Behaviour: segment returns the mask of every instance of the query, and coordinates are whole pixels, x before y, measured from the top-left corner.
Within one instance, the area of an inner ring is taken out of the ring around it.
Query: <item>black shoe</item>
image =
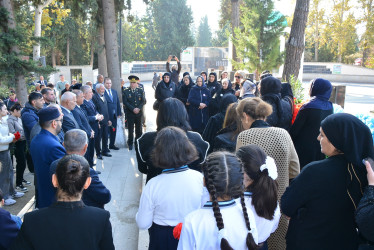
[[[119,150],[119,148],[115,146],[109,146],[109,149],[118,150]]]
[[[132,150],[133,149],[133,145],[132,144],[128,146],[129,150]]]
[[[101,174],[101,171],[96,171],[97,174]]]
[[[101,154],[99,154],[98,156],[97,154],[97,159],[102,160],[103,160],[103,158]]]
[[[102,156],[108,157],[112,157],[112,155],[106,152],[105,152],[101,154],[103,155]]]

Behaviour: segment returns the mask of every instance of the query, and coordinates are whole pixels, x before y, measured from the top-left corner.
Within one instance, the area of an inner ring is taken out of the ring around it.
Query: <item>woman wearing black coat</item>
[[[321,147],[319,142],[315,139],[318,135],[321,121],[333,113],[333,108],[332,104],[329,100],[332,90],[332,85],[328,80],[317,78],[311,82],[310,90],[309,92],[311,97],[310,101],[303,105],[300,109],[290,130],[290,134],[299,158],[301,169],[310,162],[324,159],[324,156],[321,152]]]
[[[210,103],[211,97],[210,92],[206,86],[203,82],[202,76],[198,76],[196,80],[196,85],[191,88],[188,98],[188,103],[190,103],[189,113],[188,111],[191,126],[192,130],[201,134],[202,134],[208,121],[209,116],[208,107]]]
[[[209,117],[210,117],[218,113],[219,111],[219,103],[215,100],[216,94],[219,90],[220,92],[221,86],[217,80],[217,76],[215,72],[211,72],[209,75],[208,79],[207,84],[206,83],[207,88],[210,92],[211,99],[209,109]]]
[[[370,129],[361,121],[353,115],[342,113],[330,115],[322,121],[318,138],[321,146],[321,151],[329,158],[309,163],[291,183],[281,198],[281,209],[283,214],[291,218],[286,236],[287,250],[300,249],[330,249],[349,250],[358,248],[359,242],[355,219],[355,211],[360,201],[362,194],[368,183],[366,178],[367,172],[362,160],[368,157],[374,158],[373,140]]]
[[[199,155],[199,159],[189,164],[189,168],[200,171],[202,170],[200,164],[205,161],[206,156],[209,148],[209,144],[203,140],[200,134],[190,131],[191,129],[188,119],[188,114],[182,102],[175,98],[168,98],[163,101],[157,114],[156,122],[157,124],[157,131],[149,132],[145,133],[137,140],[136,151],[139,172],[147,175],[147,183],[152,178],[162,173],[162,169],[154,167],[151,158],[151,153],[154,147],[154,142],[158,132],[162,129],[168,126],[174,126],[183,129],[186,133],[188,138],[195,146]]]
[[[190,90],[194,85],[194,83],[192,79],[189,75],[190,74],[186,74],[183,78],[181,83],[179,86],[177,93],[177,99],[178,99],[183,102],[186,107],[187,111],[189,108],[189,104],[187,101]]]
[[[215,96],[214,98],[216,103],[220,106],[221,101],[224,95],[225,96],[227,94],[231,94],[235,95],[235,90],[232,89],[230,85],[229,79],[226,78],[221,80],[222,84],[222,87],[217,91]]]
[[[236,103],[237,99],[235,95],[231,94],[226,94],[222,99],[220,103],[220,112],[213,116],[209,118],[209,120],[206,126],[202,135],[203,139],[209,143],[211,145],[214,139],[217,134],[217,132],[221,130],[223,126],[224,120],[228,106],[232,103]]]
[[[261,99],[265,101],[271,105],[273,109],[273,113],[267,117],[267,122],[270,126],[283,128],[289,131],[291,126],[292,118],[292,103],[288,97],[282,98],[281,93],[281,82],[276,78],[272,76],[269,76],[261,80],[260,85],[260,89]]]
[[[156,101],[154,105],[154,109],[157,110],[161,102],[167,98],[176,96],[177,89],[176,85],[171,79],[171,74],[167,72],[162,76],[162,81],[159,82],[156,88],[155,93],[155,97]]]

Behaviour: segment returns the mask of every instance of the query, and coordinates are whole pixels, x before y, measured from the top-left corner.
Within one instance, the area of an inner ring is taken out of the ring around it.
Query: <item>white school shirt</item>
[[[136,220],[137,224],[140,229],[147,229],[151,227],[153,222],[159,225],[166,226],[176,226],[178,223],[183,222],[184,217],[189,213],[202,207],[201,203],[203,194],[203,176],[200,172],[190,169],[186,166],[183,167],[173,170],[164,171],[163,173],[151,179],[146,185],[142,193],[140,200],[139,209],[136,215]]]
[[[246,192],[244,193],[245,197],[245,202],[247,209],[252,211],[254,215],[256,225],[258,232],[258,239],[259,243],[262,243],[268,239],[269,237],[278,227],[279,222],[281,214],[279,204],[277,204],[277,207],[274,213],[274,216],[272,220],[269,220],[264,218],[257,215],[255,208],[252,204],[252,193],[250,192]],[[241,198],[237,199],[236,200],[237,204],[241,204],[240,199]]]
[[[193,249],[202,250],[213,250],[220,249],[220,241],[218,233],[218,229],[212,207],[211,202],[207,202],[202,209],[194,211],[187,215],[182,226],[181,236],[178,245],[178,250],[189,250]],[[246,240],[248,232],[241,206],[237,204],[234,200],[229,201],[219,202],[220,211],[222,215],[224,226],[226,233],[226,239],[234,250],[247,249]],[[257,231],[254,216],[252,211],[248,209],[248,215],[254,240],[257,244]]]

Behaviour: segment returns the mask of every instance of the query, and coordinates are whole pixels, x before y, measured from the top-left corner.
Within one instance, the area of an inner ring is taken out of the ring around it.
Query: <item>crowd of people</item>
[[[369,249],[373,247],[374,236],[374,154],[373,139],[369,128],[357,118],[349,114],[334,114],[330,99],[332,83],[319,77],[311,82],[310,99],[302,106],[293,123],[294,102],[291,87],[288,83],[283,83],[268,72],[263,72],[258,82],[248,78],[244,71],[236,71],[232,83],[224,71],[219,78],[215,72],[203,72],[193,80],[192,75],[186,71],[179,80],[181,66],[177,57],[169,56],[165,72],[159,80],[156,72],[152,86],[155,90],[156,130],[143,133],[145,92],[138,76],[129,76],[130,87],[123,87],[121,95],[128,134],[128,150],[135,149],[139,171],[147,176],[135,219],[139,229],[149,229],[149,249]],[[115,141],[117,121],[122,115],[119,95],[112,87],[111,79],[98,75],[95,85],[90,82],[70,89],[63,76],[56,85],[58,99],[53,88],[47,87],[31,93],[24,108],[18,103],[14,95],[0,104],[0,198],[5,205],[13,205],[16,197],[21,197],[30,183],[22,178],[26,163],[35,178],[37,210],[26,214],[23,223],[0,207],[0,248],[21,249],[114,249],[110,215],[103,207],[111,200],[111,193],[100,180],[98,171],[93,170],[94,158],[110,157],[110,150],[118,150]],[[16,184],[13,184],[13,171],[9,144],[17,161]],[[171,59],[178,61],[170,70]],[[69,227],[72,222],[78,227]]]

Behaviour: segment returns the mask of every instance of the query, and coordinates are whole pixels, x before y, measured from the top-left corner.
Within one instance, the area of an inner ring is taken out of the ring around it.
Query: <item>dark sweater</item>
[[[366,189],[364,194],[357,208],[356,213],[356,220],[359,230],[359,231],[363,237],[367,240],[371,242],[373,250],[374,248],[374,186],[368,186]]]
[[[357,249],[358,245],[358,239],[354,217],[355,208],[347,192],[347,186],[346,181],[349,174],[347,170],[348,163],[342,155],[336,155],[324,160],[313,162],[304,167],[299,176],[295,178],[291,184],[286,190],[281,199],[281,209],[284,214],[291,218],[286,237],[287,245],[287,249],[301,249],[305,250],[310,249],[331,249],[348,250]],[[351,197],[355,200],[360,197]]]
[[[319,141],[317,139],[319,132],[321,121],[334,112],[331,110],[309,109],[306,109],[300,110],[290,130],[290,134],[294,144],[296,150],[299,157],[300,165],[301,169],[312,161],[316,161],[321,160],[325,158],[324,154],[321,153],[321,149]]]

